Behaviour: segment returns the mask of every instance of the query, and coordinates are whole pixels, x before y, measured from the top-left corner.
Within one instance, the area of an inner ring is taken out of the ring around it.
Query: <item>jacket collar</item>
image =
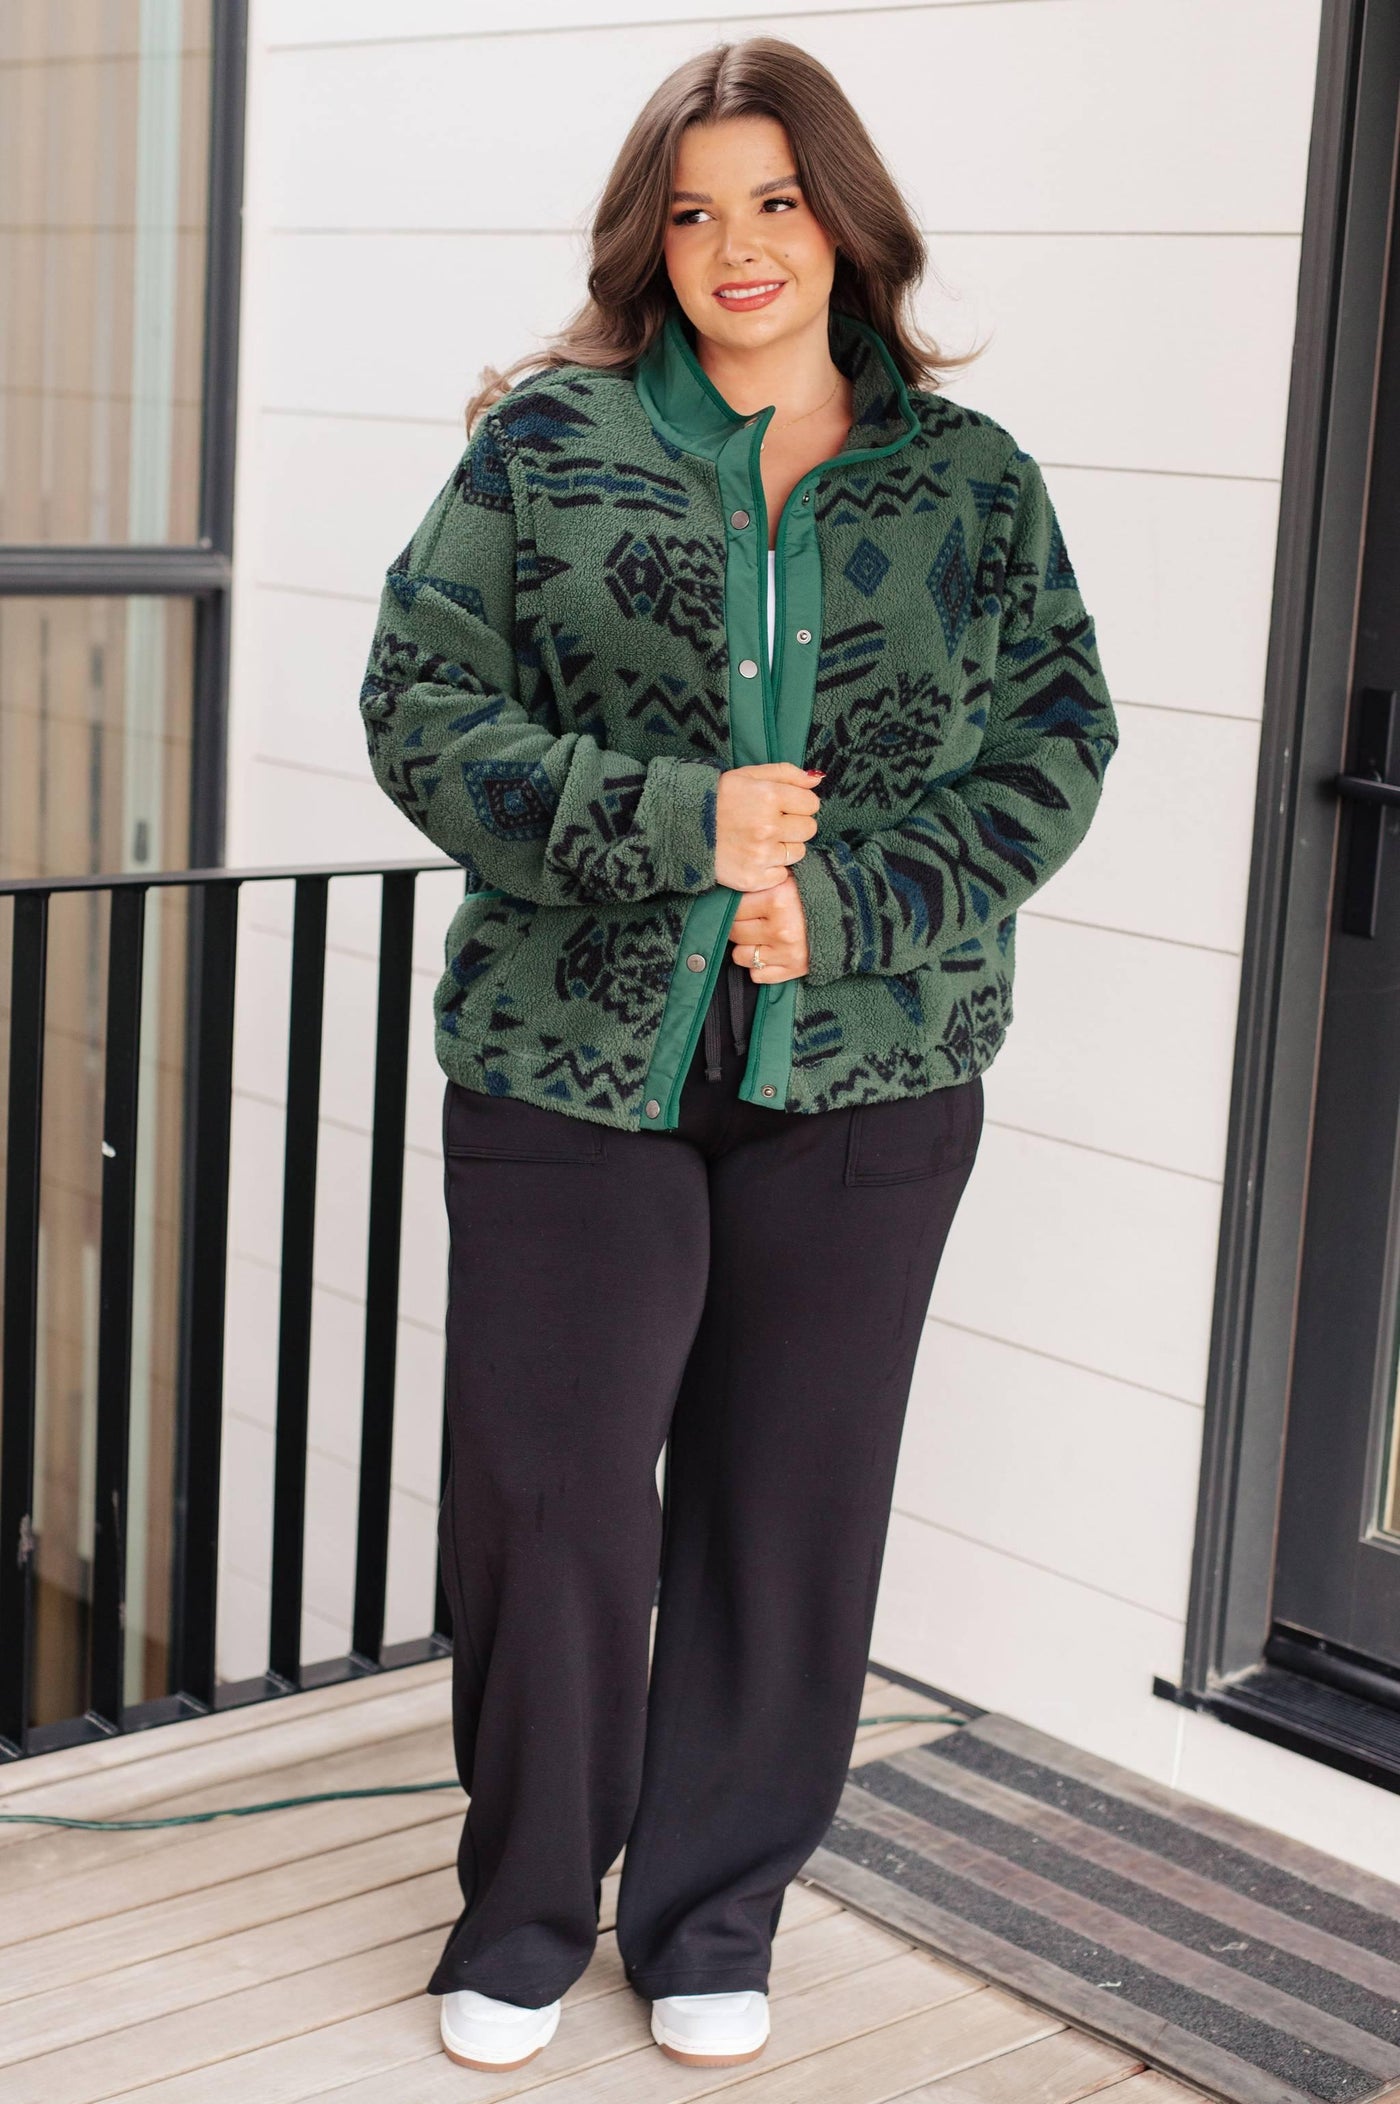
[[[714,459],[734,432],[750,422],[766,422],[773,413],[771,406],[748,417],[730,407],[706,374],[690,343],[678,302],[671,298],[663,326],[635,364],[636,390],[652,423],[681,450]],[[832,360],[854,384],[853,417],[846,443],[833,459],[859,461],[892,453],[908,442],[919,429],[919,421],[903,379],[881,334],[861,318],[835,307],[829,311]]]

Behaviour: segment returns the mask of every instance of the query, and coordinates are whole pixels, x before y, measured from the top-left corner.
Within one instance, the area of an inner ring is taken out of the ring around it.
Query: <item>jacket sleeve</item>
[[[542,667],[539,637],[544,630],[529,513],[507,441],[489,410],[476,425],[460,462],[385,579],[360,704],[372,770],[381,787],[428,839],[469,871],[469,888],[494,889],[542,905],[641,900],[665,892],[699,893],[714,886],[718,763],[662,755],[646,762],[609,748],[588,731],[561,731],[552,686]]]
[[[972,768],[929,787],[903,821],[856,841],[811,842],[792,870],[806,915],[812,986],[857,973],[900,974],[929,965],[957,946],[984,937],[1016,910],[1067,860],[1088,830],[1120,734],[1097,652],[1093,622],[1084,606],[1039,465],[1017,446],[1010,457],[990,512],[977,584],[998,615],[995,659],[969,699],[986,712],[982,743]]]

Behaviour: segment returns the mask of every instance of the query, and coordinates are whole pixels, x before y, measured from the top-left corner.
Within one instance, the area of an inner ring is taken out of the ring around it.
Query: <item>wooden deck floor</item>
[[[604,1887],[603,1933],[592,1965],[570,1992],[555,2040],[527,2067],[497,2078],[456,2067],[439,2051],[437,2000],[422,1989],[460,1904],[452,1863],[465,1800],[457,1791],[353,1800],[185,1827],[112,1834],[0,1824],[0,2095],[6,2104],[276,2104],[331,2095],[341,2104],[460,2104],[530,2092],[542,2104],[665,2104],[732,2089],[748,2104],[1064,2104],[1094,2094],[1117,2104],[1183,2104],[1201,2094],[1142,2067],[1141,2061],[931,1955],[797,1880],[787,1896],[774,1949],[771,2040],[762,2059],[737,2069],[684,2069],[651,2044],[645,2003],[624,1983],[611,1930],[618,1865]],[[446,1662],[53,1755],[0,1771],[0,1810],[96,1818],[166,1817],[216,1806],[452,1776]],[[863,1729],[858,1759],[931,1735],[928,1725]],[[937,1707],[872,1677],[865,1711]]]

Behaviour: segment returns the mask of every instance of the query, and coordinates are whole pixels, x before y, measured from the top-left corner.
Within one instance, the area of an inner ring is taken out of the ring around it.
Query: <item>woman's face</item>
[[[678,302],[700,335],[733,350],[770,345],[825,318],[834,276],[836,246],[803,198],[786,129],[771,117],[753,115],[688,126],[681,138],[664,249],[666,265]]]

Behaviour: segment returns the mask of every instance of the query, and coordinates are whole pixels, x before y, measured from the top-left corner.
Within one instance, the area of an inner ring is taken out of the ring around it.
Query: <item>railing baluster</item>
[[[0,1343],[0,1762],[110,1733],[162,1724],[199,1708],[217,1711],[290,1689],[442,1656],[450,1641],[450,1609],[439,1569],[430,1634],[386,1647],[383,1640],[389,1545],[416,876],[461,871],[458,864],[412,862],[0,878],[0,898],[13,900],[5,1235]],[[97,1370],[93,1585],[88,1703],[82,1715],[34,1723],[37,1437],[41,1323],[39,1268],[47,967],[52,896],[105,893],[110,897]],[[215,1678],[237,927],[241,885],[290,880],[297,884],[285,1141],[270,1670],[227,1685]],[[381,880],[381,928],[354,1624],[351,1651],[308,1670],[300,1660],[324,963],[329,879],[370,874]],[[128,1580],[145,1545],[128,1540],[133,1364],[137,1331],[137,1147],[142,1121],[140,1060],[149,894],[180,886],[189,901],[185,986],[187,1080],[182,1161],[178,1378],[173,1476],[168,1693],[126,1701]],[[444,1446],[439,1493],[448,1486]]]
[[[46,974],[49,896],[39,890],[15,899],[12,940],[4,1279],[3,1413],[0,1417],[0,1737],[13,1753],[24,1753],[28,1743],[34,1636],[33,1607],[35,1541],[32,1520],[36,1438],[39,1238]]]
[[[184,1442],[178,1465],[172,1647],[175,1689],[207,1709],[215,1706],[215,1655],[233,1039],[239,885],[230,880],[202,886],[191,892],[192,1022],[189,1050],[191,1117],[186,1173],[184,1217],[180,1424]]]
[[[328,880],[323,877],[297,881],[292,956],[285,1137],[269,1670],[292,1686],[300,1684],[304,1532],[316,1197]]]
[[[132,1346],[139,1084],[146,893],[138,888],[112,893],[110,906],[104,1103],[91,1642],[89,1712],[112,1731],[120,1730],[125,1693],[126,1530]]]
[[[415,878],[412,872],[384,876],[382,892],[373,1136],[372,1141],[358,1521],[352,1649],[358,1658],[378,1666],[383,1646],[390,1511],[408,1065]]]

